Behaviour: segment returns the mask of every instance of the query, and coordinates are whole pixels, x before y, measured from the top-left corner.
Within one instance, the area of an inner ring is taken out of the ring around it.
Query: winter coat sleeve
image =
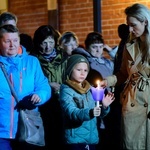
[[[85,100],[86,96],[80,96],[80,94],[76,94],[76,92],[67,86],[65,85],[62,85],[60,91],[60,102],[61,108],[62,108],[64,113],[68,119],[73,121],[80,122],[87,121],[91,119],[92,119],[90,115],[90,109],[94,108],[94,101],[87,101]],[[65,86],[65,88],[63,87]]]
[[[122,61],[121,67],[119,71],[114,75],[106,77],[106,78],[108,82],[108,86],[111,86],[120,85],[124,83],[125,83],[125,82],[127,79],[129,75],[129,70],[130,66],[129,68],[131,62],[133,61],[131,58],[131,57],[127,49],[126,48],[123,52],[123,56],[122,60],[126,60],[124,61]]]
[[[48,79],[45,77],[41,68],[41,66],[38,59],[36,57],[34,61],[35,62],[36,62],[35,68],[36,66],[35,77],[34,83],[35,85],[34,92],[31,94],[38,94],[41,100],[41,102],[37,104],[37,106],[43,104],[50,99],[51,95],[51,88],[48,82]]]

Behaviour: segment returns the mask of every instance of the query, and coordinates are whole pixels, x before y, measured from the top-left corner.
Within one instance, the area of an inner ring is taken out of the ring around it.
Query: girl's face
[[[76,64],[74,68],[73,67],[73,71],[72,71],[70,80],[74,81],[80,84],[81,83],[85,80],[88,74],[88,70],[89,71],[87,63],[83,62]]]
[[[6,56],[13,57],[11,56],[15,56],[19,53],[18,52],[20,45],[20,39],[18,33],[4,33],[2,38],[0,38],[0,47],[1,55]]]
[[[53,38],[50,36],[48,37],[42,42],[40,46],[41,46],[42,50],[42,54],[50,54],[53,50],[55,46],[55,42]]]
[[[135,37],[139,37],[143,35],[145,30],[146,22],[145,21],[143,22],[138,21],[135,17],[127,17],[127,23],[129,26],[129,30],[133,35]]]
[[[102,56],[103,52],[104,44],[102,43],[95,43],[90,45],[88,50],[91,55],[95,57],[100,58]]]
[[[72,55],[72,51],[78,47],[78,45],[77,41],[72,38],[71,38],[69,42],[68,43],[64,43],[63,46],[62,46],[65,51],[68,55]]]

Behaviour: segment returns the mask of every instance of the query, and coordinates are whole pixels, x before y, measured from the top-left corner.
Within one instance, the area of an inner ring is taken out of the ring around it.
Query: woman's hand
[[[102,105],[105,109],[106,108],[115,100],[114,94],[110,92],[108,92],[108,93],[104,98],[102,101]]]
[[[104,43],[104,47],[108,52],[112,51],[112,49],[109,45],[105,44]]]

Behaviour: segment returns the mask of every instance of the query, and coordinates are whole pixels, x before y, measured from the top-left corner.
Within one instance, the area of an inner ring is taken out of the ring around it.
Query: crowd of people
[[[62,146],[66,150],[103,150],[113,148],[117,150],[140,150],[150,149],[149,138],[150,138],[149,131],[149,106],[150,100],[148,96],[150,76],[150,39],[149,35],[150,27],[150,10],[142,4],[137,3],[125,8],[125,12],[127,24],[122,24],[118,25],[118,35],[121,40],[116,46],[112,47],[106,44],[101,33],[93,31],[87,34],[84,45],[80,45],[80,41],[75,33],[71,31],[67,31],[61,34],[58,30],[54,29],[51,25],[41,25],[35,31],[33,37],[25,33],[20,33],[17,24],[18,20],[16,15],[10,12],[5,12],[0,15],[0,62],[4,64],[11,82],[14,87],[21,104],[23,104],[25,109],[31,108],[35,111],[40,111],[43,121],[45,133],[45,147],[38,147],[25,142],[20,142],[15,138],[18,125],[18,113],[16,103],[14,99],[1,69],[0,70],[1,91],[0,94],[0,149],[11,150],[23,150],[27,149],[36,150],[43,150],[58,149]],[[100,106],[97,106],[92,95],[91,87],[97,88],[100,86],[105,89],[103,98],[100,102]],[[103,56],[106,50],[109,57]],[[100,81],[99,86],[95,81]]]

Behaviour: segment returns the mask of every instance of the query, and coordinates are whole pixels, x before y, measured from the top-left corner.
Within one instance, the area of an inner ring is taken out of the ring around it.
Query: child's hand
[[[108,92],[108,93],[104,98],[102,101],[102,104],[104,108],[107,108],[115,99],[114,94],[110,92]]]
[[[101,110],[101,108],[99,107],[94,107],[93,112],[93,114],[95,117],[100,116]]]

